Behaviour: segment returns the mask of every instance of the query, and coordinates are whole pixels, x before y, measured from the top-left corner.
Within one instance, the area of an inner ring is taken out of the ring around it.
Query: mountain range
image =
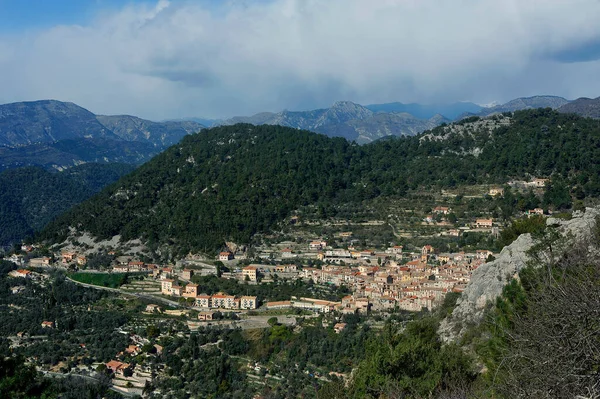
[[[442,124],[472,116],[485,116],[497,113],[539,108],[549,108],[556,109],[570,102],[565,98],[553,96],[536,96],[515,99],[504,104],[486,108],[470,102],[459,102],[451,104],[432,105],[393,103],[375,104],[364,106],[347,101],[336,102],[329,108],[306,111],[283,111],[278,113],[264,112],[247,117],[239,116],[215,123],[218,125],[233,125],[239,123],[248,123],[256,125],[279,125],[312,131],[334,137],[342,137],[360,144],[369,143],[387,136],[411,136],[431,129]]]
[[[76,104],[51,100],[24,102],[0,105],[0,170],[17,167],[36,165],[48,168],[62,169],[89,162],[119,162],[139,164],[151,158],[186,135],[200,131],[204,126],[194,121],[170,122],[153,122],[130,116],[98,116]]]
[[[331,137],[343,137],[350,141],[355,141],[361,145],[388,136],[396,136],[413,135],[450,121],[441,115],[437,114],[428,119],[421,119],[405,112],[376,112],[364,106],[348,101],[340,101],[335,103],[329,108],[306,111],[284,111],[277,113],[261,113],[248,117],[235,117],[221,122],[220,125],[233,125],[239,123],[248,123],[256,125],[277,125],[302,129],[324,134]]]
[[[431,105],[394,103],[374,104],[364,106],[348,101],[338,101],[328,108],[305,111],[264,112],[251,116],[240,116],[220,121],[189,118],[185,120],[155,122],[128,115],[107,116],[95,114],[73,103],[47,100],[0,105],[0,170],[33,165],[60,170],[84,163],[105,163],[116,162],[138,165],[147,161],[168,147],[178,142],[187,134],[197,132],[206,127],[197,120],[216,125],[233,125],[239,123],[247,123],[255,125],[277,125],[307,130],[364,144],[389,136],[411,136],[449,122],[471,116],[483,116],[526,109],[544,108],[548,107],[567,113],[576,113],[583,116],[600,118],[600,100],[583,98],[570,102],[562,97],[550,96],[536,96],[515,99],[504,104],[486,108],[470,102]]]

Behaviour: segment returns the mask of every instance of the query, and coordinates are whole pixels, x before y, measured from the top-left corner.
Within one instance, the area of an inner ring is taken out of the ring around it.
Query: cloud
[[[486,102],[536,94],[555,94],[573,98],[581,96],[598,97],[600,84],[596,76],[600,66],[600,26],[596,18],[600,13],[600,2],[596,0],[456,0],[288,0],[205,2],[161,1],[154,4],[135,4],[102,13],[86,26],[59,26],[35,32],[14,33],[0,38],[0,98],[2,102],[51,98],[75,102],[97,113],[129,113],[152,119],[192,116],[221,117],[269,110],[318,108],[326,106],[337,100],[350,100],[363,103],[394,101],[437,102],[467,100]]]

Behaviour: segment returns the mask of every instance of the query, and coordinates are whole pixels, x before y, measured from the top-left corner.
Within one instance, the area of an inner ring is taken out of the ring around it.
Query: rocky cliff
[[[537,243],[530,234],[523,234],[511,244],[503,249],[498,257],[494,261],[484,264],[474,271],[470,282],[459,299],[456,307],[450,316],[443,321],[440,327],[440,334],[444,340],[449,341],[455,340],[462,336],[470,325],[478,324],[482,321],[487,305],[493,302],[501,295],[503,287],[525,267],[530,259],[528,252]],[[552,218],[547,218],[547,226],[551,229],[556,229],[566,240],[566,246],[574,240],[580,240],[591,236],[597,218],[600,214],[600,208],[589,208],[583,213],[574,213],[572,220],[563,220]]]

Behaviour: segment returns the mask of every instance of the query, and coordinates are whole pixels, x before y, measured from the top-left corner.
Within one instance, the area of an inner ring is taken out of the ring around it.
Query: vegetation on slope
[[[542,232],[540,242],[532,251],[534,259],[529,267],[520,272],[518,280],[514,280],[504,288],[502,297],[498,299],[477,345],[479,355],[489,371],[484,375],[490,394],[503,398],[528,397],[549,398],[598,397],[600,376],[600,307],[600,263],[597,257],[600,228],[597,220],[595,237],[573,245],[567,243],[563,237],[551,231]],[[559,257],[553,255],[553,251],[570,245],[565,254]]]
[[[455,126],[442,126],[424,135],[382,141],[361,147],[343,140],[278,126],[235,125],[210,129],[199,135],[189,136],[125,178],[120,183],[61,217],[46,230],[42,237],[56,241],[65,239],[70,226],[103,238],[121,234],[124,239],[143,238],[154,249],[167,243],[177,255],[192,251],[213,252],[228,240],[247,244],[255,233],[268,231],[300,206],[312,204],[323,205],[354,203],[381,196],[404,196],[408,191],[424,187],[453,187],[464,184],[503,183],[512,178],[552,177],[549,204],[557,208],[570,206],[570,197],[599,196],[600,190],[600,126],[593,120],[542,109],[495,117],[498,122],[493,130],[478,125],[479,117],[471,118]],[[503,125],[500,120],[509,116],[512,123]]]
[[[20,240],[43,228],[48,222],[71,207],[85,200],[125,174],[133,170],[133,166],[122,164],[86,164],[58,173],[52,173],[36,167],[32,167],[8,170],[0,173],[0,246],[7,245]]]

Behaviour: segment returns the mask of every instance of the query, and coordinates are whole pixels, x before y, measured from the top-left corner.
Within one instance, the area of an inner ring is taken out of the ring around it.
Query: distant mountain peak
[[[477,104],[483,108],[492,108],[501,105],[501,103],[497,101],[492,101],[492,102],[484,104],[479,103]]]
[[[470,116],[470,115],[485,116],[497,113],[508,112],[512,112],[520,110],[542,108],[548,108],[557,109],[566,104],[570,101],[560,96],[542,95],[537,95],[535,96],[517,98],[501,105],[485,108],[476,113],[463,114],[461,117]]]
[[[594,99],[583,97],[575,100],[558,108],[558,111],[562,113],[573,113],[585,117],[600,119],[600,97]]]

